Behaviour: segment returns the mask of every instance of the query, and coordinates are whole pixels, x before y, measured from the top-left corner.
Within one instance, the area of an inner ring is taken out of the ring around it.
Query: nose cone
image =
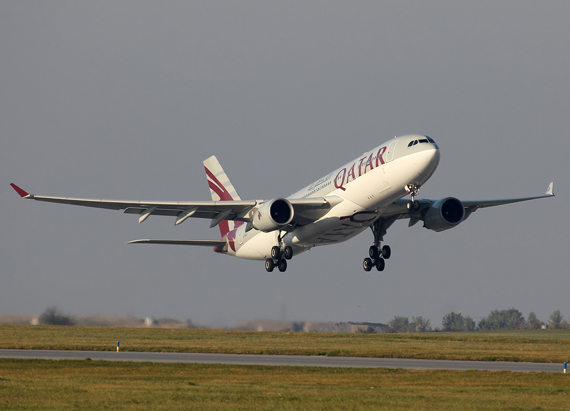
[[[427,151],[428,156],[428,160],[423,174],[426,176],[426,180],[430,178],[438,167],[440,159],[440,152],[439,148],[437,144],[433,143],[433,148]]]

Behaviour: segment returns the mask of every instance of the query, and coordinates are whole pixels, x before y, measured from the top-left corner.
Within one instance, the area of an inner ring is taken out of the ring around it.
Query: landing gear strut
[[[415,211],[419,210],[420,205],[418,201],[415,201],[415,196],[417,196],[419,192],[420,186],[416,184],[409,184],[404,187],[407,193],[410,193],[410,200],[407,204],[407,209],[411,211]]]
[[[383,228],[382,225],[385,221],[383,219],[379,219],[374,222],[371,226],[374,238],[374,243],[369,249],[369,257],[365,258],[363,262],[363,269],[366,271],[371,271],[374,266],[379,271],[383,271],[385,267],[385,259],[389,259],[391,255],[391,250],[389,246],[385,245],[380,249],[380,241],[382,237]]]
[[[266,259],[265,263],[265,267],[267,272],[272,272],[276,265],[280,272],[285,272],[287,268],[287,260],[292,259],[293,255],[293,250],[291,246],[283,246],[283,237],[286,233],[284,232],[282,236],[281,232],[278,237],[279,246],[273,246],[271,250],[271,258]]]

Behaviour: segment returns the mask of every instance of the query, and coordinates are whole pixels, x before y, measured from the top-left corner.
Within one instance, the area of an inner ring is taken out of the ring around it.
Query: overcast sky
[[[434,326],[441,326],[441,315],[454,310],[479,320],[494,309],[518,308],[525,317],[533,310],[544,321],[557,308],[570,320],[570,296],[567,195],[570,146],[570,1],[381,1],[239,1],[148,2],[144,1],[0,1],[0,314],[40,314],[51,304],[70,314],[124,315],[189,318],[196,323],[225,326],[256,319],[387,322],[396,315],[428,317]],[[555,181],[556,198],[479,210],[455,229],[438,233],[400,221],[392,226],[385,239],[394,251],[383,272],[361,270],[373,238],[369,231],[346,243],[314,249],[291,260],[287,273],[266,273],[263,261],[240,260],[193,247],[129,245],[125,242],[141,238],[217,239],[220,233],[205,220],[191,219],[176,228],[172,217],[152,217],[138,225],[136,216],[118,212],[21,200],[8,184],[13,182],[38,195],[137,200],[211,200],[201,161],[215,153],[243,199],[266,199],[288,195],[392,137],[412,133],[428,134],[441,146],[440,167],[420,192],[420,198],[486,199],[544,194],[550,181]]]

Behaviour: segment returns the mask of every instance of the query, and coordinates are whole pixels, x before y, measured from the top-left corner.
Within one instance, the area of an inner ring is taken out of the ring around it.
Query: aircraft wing
[[[410,218],[409,227],[424,219],[425,211],[434,204],[438,200],[421,199],[417,200],[415,209],[411,211],[407,209],[408,199],[400,199],[390,206],[386,208],[385,212],[382,218],[384,219],[386,228],[393,224],[396,220]],[[481,200],[459,200],[463,205],[465,209],[465,214],[463,221],[479,208],[483,208],[515,203],[537,199],[553,197],[553,183],[549,184],[546,194],[537,196],[499,199]]]
[[[214,227],[223,220],[231,220],[247,222],[251,221],[251,211],[261,203],[255,200],[249,201],[201,201],[187,202],[183,201],[175,202],[137,201],[113,200],[42,196],[31,194],[12,183],[11,185],[21,197],[40,201],[115,210],[124,210],[124,214],[139,214],[139,223],[143,222],[151,215],[174,216],[176,225],[181,224],[189,217],[211,219],[210,227]],[[332,207],[343,200],[338,197],[333,196],[329,198],[289,199],[295,211],[294,222],[300,225],[315,221],[327,212]]]
[[[462,202],[466,209],[478,208],[482,208],[514,203],[537,199],[550,197],[554,196],[553,189],[553,182],[551,182],[545,195],[529,197],[513,198],[504,199],[488,200],[480,200],[462,201]]]
[[[420,221],[424,220],[426,211],[439,200],[422,199],[416,200],[416,205],[413,210],[409,211],[407,207],[409,199],[400,199],[384,209],[383,213],[379,218],[378,226],[380,238],[386,235],[387,229],[396,221],[400,219],[409,219],[409,228]],[[546,194],[537,196],[486,200],[467,200],[469,201],[458,200],[462,203],[465,210],[465,214],[462,221],[466,220],[469,216],[479,208],[483,208],[526,201],[543,198],[553,197],[553,183],[549,184]]]
[[[226,245],[226,241],[220,240],[169,240],[165,239],[163,240],[143,239],[138,240],[133,240],[128,242],[127,244],[156,244],[179,245],[201,246],[216,247],[222,247]]]

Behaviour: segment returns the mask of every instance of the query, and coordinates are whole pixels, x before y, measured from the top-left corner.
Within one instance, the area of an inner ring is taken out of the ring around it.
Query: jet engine
[[[294,209],[290,202],[282,198],[276,198],[278,199],[273,199],[262,204],[254,213],[252,217],[252,226],[256,229],[265,232],[270,232],[284,227],[292,221],[294,214]]]
[[[428,208],[424,217],[424,227],[437,232],[447,230],[453,228],[463,221],[465,217],[465,209],[460,200],[452,197],[448,197],[437,201]]]

